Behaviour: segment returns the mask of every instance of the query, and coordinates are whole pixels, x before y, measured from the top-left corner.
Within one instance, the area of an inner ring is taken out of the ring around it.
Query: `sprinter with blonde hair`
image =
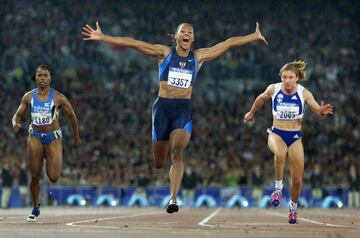
[[[301,138],[302,119],[304,114],[305,103],[310,107],[312,111],[322,117],[333,113],[333,106],[323,102],[319,105],[311,92],[297,82],[306,80],[306,62],[302,61],[294,61],[284,65],[280,71],[281,82],[269,85],[265,91],[256,98],[250,110],[244,117],[244,122],[248,122],[253,121],[254,114],[267,100],[272,99],[273,126],[268,129],[268,145],[271,151],[274,155],[275,179],[275,190],[271,196],[272,203],[274,207],[279,207],[282,198],[283,178],[285,162],[287,159],[291,178],[291,200],[289,206],[290,210],[288,218],[288,222],[292,224],[297,223],[297,207],[302,185],[302,180],[304,169],[304,151]]]

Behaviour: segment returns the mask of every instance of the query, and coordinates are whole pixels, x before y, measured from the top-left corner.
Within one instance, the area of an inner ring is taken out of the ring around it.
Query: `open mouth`
[[[188,43],[189,41],[189,39],[185,39],[184,37],[183,41]]]

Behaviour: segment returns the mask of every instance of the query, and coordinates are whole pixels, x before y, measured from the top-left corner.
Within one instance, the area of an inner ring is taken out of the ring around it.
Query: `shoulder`
[[[173,50],[171,47],[163,45],[155,45],[158,46],[160,48],[162,53],[158,55],[158,61],[159,65],[166,59]]]
[[[31,91],[26,92],[23,97],[22,100],[23,102],[27,103],[31,101],[33,92],[35,90],[31,90]]]
[[[310,90],[309,90],[306,88],[302,86],[302,89],[301,89],[303,96],[304,100],[306,100],[311,97],[313,97],[313,95]]]
[[[54,99],[59,102],[63,102],[63,101],[67,100],[66,96],[58,91],[54,89]]]
[[[301,91],[299,92],[307,90],[303,85],[299,84],[297,84],[298,87],[298,91]]]
[[[162,54],[161,53],[159,57],[162,58],[162,57],[165,58],[169,55],[172,50],[172,48],[168,46],[160,44],[155,44],[155,46],[159,48]]]
[[[277,82],[276,84],[271,84],[267,86],[266,91],[268,94],[272,95],[274,93],[278,86]]]
[[[195,50],[192,51],[194,56],[198,59],[199,59],[204,51],[206,51],[206,49],[202,48]]]

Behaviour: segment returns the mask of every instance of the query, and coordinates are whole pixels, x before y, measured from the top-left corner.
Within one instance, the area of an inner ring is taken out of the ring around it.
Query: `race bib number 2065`
[[[168,85],[175,87],[182,88],[184,88],[185,89],[190,87],[192,79],[192,75],[193,71],[186,69],[170,67],[169,69],[168,80]]]

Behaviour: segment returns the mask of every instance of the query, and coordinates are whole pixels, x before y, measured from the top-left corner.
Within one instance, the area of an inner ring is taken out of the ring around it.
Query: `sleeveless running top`
[[[187,57],[182,57],[177,54],[176,50],[173,49],[165,59],[163,63],[159,67],[159,81],[166,81],[169,86],[186,89],[188,88],[195,82],[198,69],[198,59],[194,55],[192,51],[190,51]]]
[[[57,120],[59,115],[57,107],[56,107],[54,99],[55,91],[53,88],[50,88],[50,92],[49,96],[47,100],[43,101],[40,100],[37,95],[38,91],[37,88],[32,91],[32,98],[30,104],[31,120],[31,124],[38,126],[44,126],[52,124],[54,120]]]
[[[275,83],[275,91],[272,97],[272,113],[274,117],[280,120],[291,120],[302,119],[304,114],[304,103],[303,92],[304,88],[301,84],[297,84],[297,90],[294,94],[290,95],[285,94],[281,89],[282,83]]]

